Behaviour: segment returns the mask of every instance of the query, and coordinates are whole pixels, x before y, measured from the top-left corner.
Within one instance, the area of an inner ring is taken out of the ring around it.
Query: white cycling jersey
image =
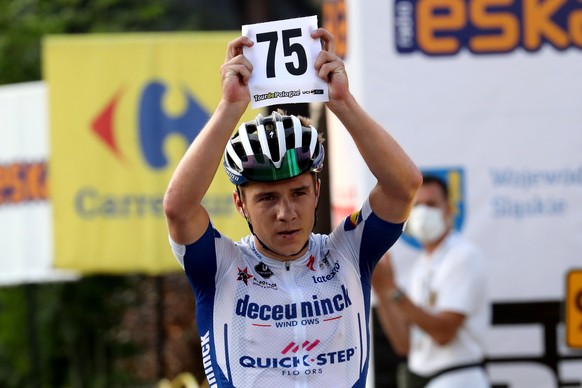
[[[259,253],[251,235],[236,243],[222,235],[210,225],[206,232],[196,243],[186,246],[170,242],[175,255],[185,270],[196,296],[196,318],[201,340],[204,367],[210,387],[232,387],[245,388],[268,387],[365,387],[369,350],[369,335],[370,279],[375,264],[401,234],[403,225],[384,222],[374,214],[367,200],[361,210],[348,217],[329,235],[311,234],[307,253],[301,258],[286,262],[271,259]]]

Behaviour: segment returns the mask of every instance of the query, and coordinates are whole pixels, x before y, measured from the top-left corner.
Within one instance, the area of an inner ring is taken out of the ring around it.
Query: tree
[[[152,278],[135,276],[91,276],[74,283],[62,284],[28,285],[0,289],[0,386],[9,388],[26,386],[41,387],[91,387],[128,386],[147,382],[132,369],[135,363],[131,358],[137,353],[147,353],[143,346],[150,346],[150,341],[144,344],[127,333],[127,315],[142,316],[151,309],[152,299],[164,293],[171,295],[164,304],[176,315],[187,318],[180,320],[175,316],[168,319],[174,333],[179,325],[195,325],[190,315],[176,313],[177,308],[189,309],[195,306],[185,298],[192,298],[191,290],[181,273],[182,284],[174,278],[167,282],[166,291],[160,292],[151,287]],[[217,30],[240,30],[242,24],[317,14],[319,8],[316,1],[300,0],[271,1],[263,0],[165,0],[0,0],[0,85],[42,80],[42,38],[50,34],[117,33],[130,32]],[[190,346],[200,340],[189,332],[175,340]],[[165,370],[172,373],[183,364],[166,360]],[[203,370],[199,358],[192,359],[200,365],[187,366],[201,375]],[[30,320],[30,308],[34,309],[36,319]],[[175,294],[180,296],[181,305],[177,306]],[[145,305],[141,312],[135,314],[135,309]],[[182,355],[188,353],[189,348],[181,348]],[[35,370],[35,358],[40,370]]]
[[[0,0],[0,85],[20,82],[41,80],[42,37],[49,34],[111,33],[130,32],[214,30],[238,30],[244,23],[273,20],[280,18],[312,15],[318,12],[317,2],[290,0],[276,2],[263,0],[217,0],[210,2],[199,0],[56,0]]]

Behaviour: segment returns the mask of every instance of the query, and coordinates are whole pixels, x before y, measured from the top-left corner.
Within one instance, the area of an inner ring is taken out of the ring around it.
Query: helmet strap
[[[278,252],[277,252],[269,247],[254,233],[252,233],[256,238],[264,249],[268,251],[272,252],[280,256],[287,257],[292,257],[298,255],[302,250],[306,248],[309,242],[309,239],[305,242],[303,246],[295,253],[288,255],[282,254]],[[249,227],[250,227],[252,231],[252,224],[251,226],[249,222]]]

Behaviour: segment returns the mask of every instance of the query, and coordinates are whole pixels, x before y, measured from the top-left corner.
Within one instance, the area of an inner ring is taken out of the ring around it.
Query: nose
[[[286,198],[282,198],[277,205],[277,219],[281,221],[291,221],[297,218],[297,212],[295,204],[290,200]]]

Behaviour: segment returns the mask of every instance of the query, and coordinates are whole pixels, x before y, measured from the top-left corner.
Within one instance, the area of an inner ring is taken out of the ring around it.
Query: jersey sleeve
[[[383,220],[376,215],[372,210],[368,198],[360,210],[347,217],[334,229],[330,235],[330,243],[337,249],[347,252],[347,256],[354,266],[359,269],[361,278],[369,281],[373,270],[375,266],[382,256],[398,239],[403,231],[404,223],[395,224]]]
[[[214,228],[210,221],[207,228],[201,237],[194,243],[187,245],[178,244],[169,238],[170,243],[173,253],[184,270],[197,296],[215,288],[215,286],[220,280],[231,264],[231,260],[227,260],[236,256],[236,247],[233,241],[223,235]]]

